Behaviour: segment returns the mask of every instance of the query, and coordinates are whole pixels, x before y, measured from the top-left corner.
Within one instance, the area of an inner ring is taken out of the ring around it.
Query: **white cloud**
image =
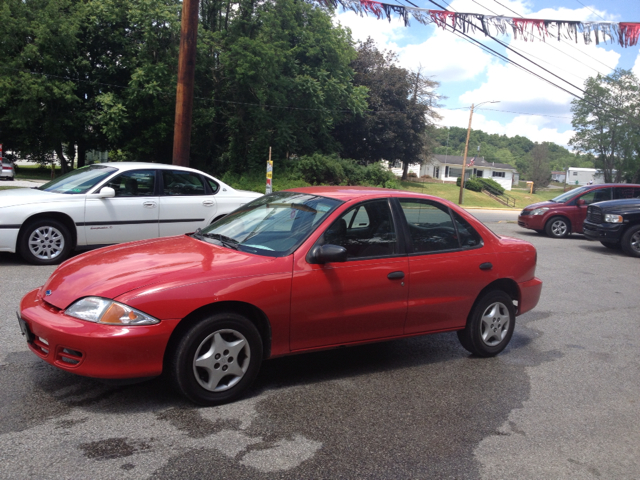
[[[401,66],[414,71],[422,66],[426,75],[434,76],[436,81],[443,82],[463,81],[475,78],[484,73],[492,62],[492,56],[483,52],[473,45],[439,28],[428,40],[420,44],[414,44],[398,49]]]

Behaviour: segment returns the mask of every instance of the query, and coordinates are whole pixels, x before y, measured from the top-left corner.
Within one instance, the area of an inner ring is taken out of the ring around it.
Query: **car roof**
[[[446,200],[435,196],[414,192],[376,187],[356,186],[315,186],[311,187],[292,188],[294,189],[284,190],[321,196],[337,199],[343,201],[348,201],[354,199],[378,198],[383,197],[409,197],[429,199],[441,202],[450,203]]]
[[[198,170],[189,167],[185,167],[177,165],[147,162],[107,162],[103,163],[97,163],[92,165],[109,166],[117,168],[121,170],[127,170],[143,168],[168,169],[176,170],[195,171],[202,173],[205,173]]]

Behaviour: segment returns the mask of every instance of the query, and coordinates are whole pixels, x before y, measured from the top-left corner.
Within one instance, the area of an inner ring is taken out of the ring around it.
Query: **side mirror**
[[[310,263],[315,263],[320,264],[338,262],[345,262],[347,259],[347,252],[345,248],[341,246],[329,244],[313,247],[310,253],[309,258]]]
[[[585,200],[581,199],[578,199],[576,202],[577,207],[578,206],[582,206],[586,204]]]
[[[90,197],[93,198],[110,198],[115,197],[115,191],[113,188],[109,187],[104,187],[97,193],[91,194]]]

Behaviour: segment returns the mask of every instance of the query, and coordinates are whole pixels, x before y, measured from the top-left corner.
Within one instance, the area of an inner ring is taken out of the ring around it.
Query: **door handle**
[[[212,200],[205,200],[202,202],[203,206],[210,207],[208,206],[212,206],[216,203]]]
[[[393,272],[389,273],[387,277],[391,280],[396,279],[403,279],[404,277],[404,272],[400,271],[395,271],[397,272]]]
[[[147,208],[154,208],[156,207],[156,203],[152,201],[145,201],[144,203],[143,201],[143,206]]]
[[[480,264],[479,268],[482,270],[491,270],[492,268],[493,267],[491,262],[487,262]]]

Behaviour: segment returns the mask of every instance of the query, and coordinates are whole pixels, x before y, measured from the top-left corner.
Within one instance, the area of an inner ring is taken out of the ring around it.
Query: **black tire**
[[[487,293],[477,302],[469,316],[465,329],[457,331],[459,340],[462,346],[471,353],[483,357],[495,356],[505,348],[511,339],[515,325],[515,309],[511,297],[502,290],[494,290]]]
[[[619,243],[615,243],[600,241],[601,244],[609,249],[618,250],[621,248],[621,244]]]
[[[629,228],[625,233],[622,238],[621,243],[621,247],[624,253],[630,256],[636,257],[640,257],[640,225],[636,225]]]
[[[52,219],[42,218],[29,223],[23,230],[20,235],[18,241],[18,251],[24,260],[32,264],[39,265],[50,265],[59,263],[68,257],[72,247],[72,238],[70,233],[66,226],[57,220]]]
[[[548,236],[554,238],[564,238],[569,235],[571,230],[569,221],[563,217],[553,217],[545,224],[545,230]]]
[[[194,403],[211,406],[230,402],[241,396],[250,386],[258,374],[262,360],[263,348],[261,337],[255,325],[245,317],[235,313],[227,312],[206,317],[192,326],[178,341],[174,352],[168,352],[169,356],[167,371],[169,378],[177,390]]]

